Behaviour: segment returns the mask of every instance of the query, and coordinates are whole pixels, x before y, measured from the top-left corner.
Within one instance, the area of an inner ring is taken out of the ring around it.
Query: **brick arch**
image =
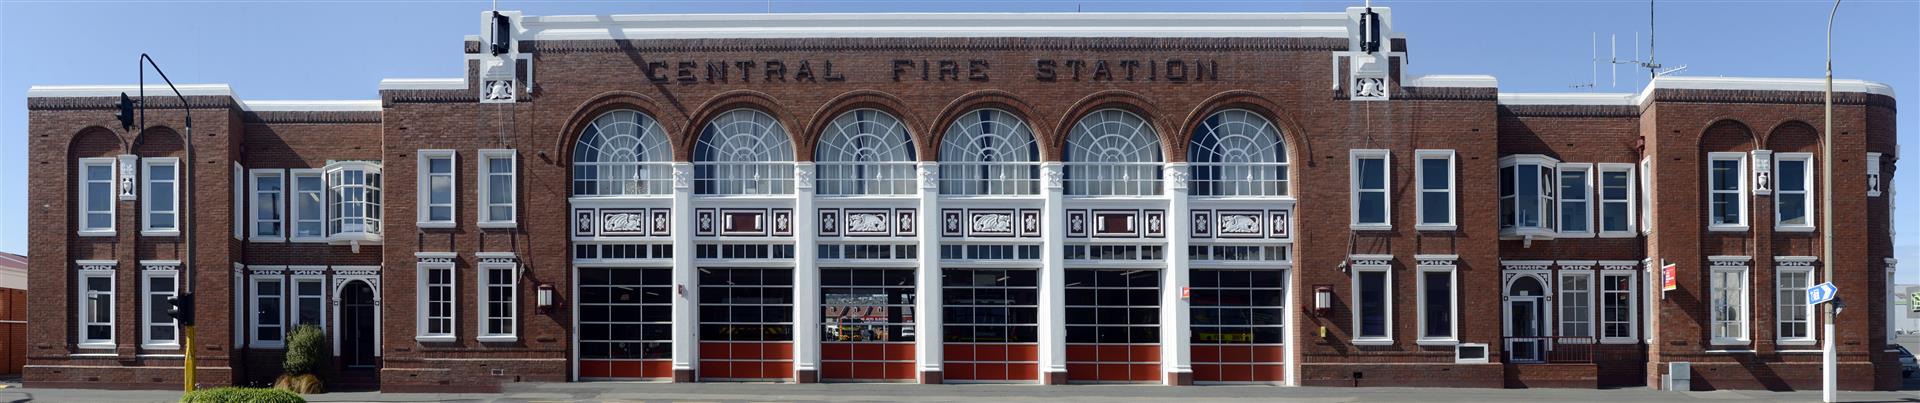
[[[1179,140],[1176,146],[1183,150],[1180,161],[1187,161],[1187,156],[1184,150],[1190,146],[1194,133],[1207,118],[1218,112],[1234,109],[1242,109],[1251,111],[1268,120],[1281,130],[1280,140],[1286,149],[1285,153],[1288,163],[1313,164],[1308,151],[1309,143],[1304,140],[1303,129],[1285,108],[1268,98],[1253,91],[1245,90],[1231,90],[1216,94],[1203,101],[1189,113],[1183,123],[1179,132],[1174,134]]]
[[[1760,142],[1748,124],[1732,118],[1718,118],[1711,121],[1701,133],[1699,139],[1699,149],[1702,154],[1709,152],[1742,152],[1749,151],[1759,146]]]
[[[1767,149],[1777,152],[1818,152],[1821,145],[1820,133],[1809,123],[1798,120],[1786,120],[1774,126],[1768,133],[1765,144]]]
[[[132,144],[132,153],[145,157],[185,157],[185,151],[184,138],[180,133],[166,126],[157,126],[147,128],[138,134]]]
[[[943,108],[927,132],[928,141],[923,155],[930,155],[936,161],[943,142],[950,126],[966,113],[982,109],[998,109],[1011,114],[1024,121],[1035,140],[1044,161],[1049,153],[1048,135],[1044,122],[1037,121],[1041,116],[1032,106],[1009,92],[989,89],[970,92],[954,100]]]
[[[1184,149],[1171,146],[1177,142],[1170,138],[1170,131],[1158,109],[1144,96],[1136,92],[1121,90],[1107,90],[1091,94],[1074,103],[1056,124],[1054,132],[1048,137],[1041,140],[1044,144],[1043,153],[1053,152],[1042,156],[1044,161],[1064,161],[1064,154],[1073,126],[1086,116],[1094,112],[1106,109],[1120,109],[1133,113],[1146,120],[1148,125],[1154,129],[1161,142],[1162,160],[1166,162],[1184,161]]]
[[[689,139],[680,136],[687,131],[685,125],[690,124],[685,116],[676,114],[672,119],[663,119],[660,112],[668,110],[662,108],[649,97],[639,93],[628,91],[609,91],[597,95],[584,102],[570,114],[561,134],[555,137],[555,142],[551,147],[552,152],[561,167],[571,166],[573,153],[579,137],[588,125],[603,114],[619,110],[633,110],[651,117],[660,123],[667,137],[676,161],[685,161],[678,155],[683,143],[688,143]]]
[[[69,141],[67,152],[70,159],[97,157],[111,157],[121,154],[127,153],[125,139],[110,129],[99,126],[88,126],[78,131]]]
[[[922,161],[933,161],[925,151],[928,138],[925,121],[917,116],[908,113],[911,109],[900,99],[890,94],[874,90],[860,89],[841,94],[827,101],[812,117],[799,137],[804,143],[796,141],[797,152],[796,157],[803,161],[813,161],[818,142],[832,120],[847,112],[859,109],[872,109],[887,113],[900,120],[908,129],[917,157]]]
[[[684,133],[678,137],[681,141],[675,144],[675,160],[691,162],[691,157],[702,130],[710,120],[721,114],[735,109],[746,108],[758,110],[773,117],[785,128],[790,140],[795,148],[797,162],[809,160],[812,150],[802,146],[803,141],[795,131],[800,126],[796,124],[797,120],[777,99],[763,92],[750,90],[731,90],[714,96],[699,106],[696,113],[689,117],[687,126],[683,127]]]

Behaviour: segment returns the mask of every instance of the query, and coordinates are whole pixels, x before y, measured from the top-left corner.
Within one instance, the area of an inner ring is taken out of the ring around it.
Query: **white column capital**
[[[803,189],[808,190],[814,189],[815,164],[811,162],[795,162],[794,179],[795,190]]]
[[[679,192],[692,187],[693,167],[692,163],[686,162],[677,162],[672,165],[672,185],[676,192]]]
[[[1188,163],[1182,162],[1169,162],[1163,168],[1163,176],[1165,180],[1166,193],[1170,195],[1178,194],[1183,195],[1187,192],[1188,188],[1187,180],[1189,171]]]
[[[1048,162],[1042,162],[1040,166],[1044,185],[1046,189],[1057,191],[1063,188],[1064,182],[1064,164],[1061,162],[1050,161]]]

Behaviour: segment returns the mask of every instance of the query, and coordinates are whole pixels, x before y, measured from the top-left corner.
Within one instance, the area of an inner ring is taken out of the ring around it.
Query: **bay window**
[[[290,232],[292,241],[322,241],[326,240],[325,227],[325,189],[323,169],[295,169],[290,171],[292,186],[290,197],[292,223]]]
[[[142,235],[177,235],[179,230],[178,209],[178,158],[170,157],[150,157],[141,159],[143,183],[142,212]]]
[[[253,169],[248,176],[252,191],[252,196],[249,240],[253,242],[277,242],[284,241],[286,235],[284,231],[285,217],[284,189],[285,185],[284,171],[279,169]]]
[[[1590,236],[1594,233],[1591,218],[1592,185],[1591,180],[1592,164],[1582,163],[1563,163],[1558,165],[1558,181],[1560,206],[1559,231],[1561,236],[1584,237]]]
[[[1811,201],[1811,189],[1813,182],[1813,155],[1809,153],[1776,153],[1773,161],[1777,172],[1773,177],[1776,184],[1774,196],[1776,217],[1776,230],[1798,232],[1813,230],[1814,205]]]
[[[1423,230],[1452,230],[1456,228],[1454,200],[1456,181],[1453,174],[1455,171],[1454,150],[1416,150],[1416,174],[1419,185],[1419,198],[1417,199],[1419,218],[1416,228]]]
[[[377,242],[382,239],[382,216],[381,167],[377,162],[350,161],[330,163],[326,170],[328,190],[328,220],[327,234],[331,241],[358,242],[362,241]]]
[[[479,225],[484,228],[510,228],[515,226],[516,210],[516,183],[517,175],[515,150],[480,150],[478,195],[479,199]]]
[[[114,235],[115,231],[115,212],[116,204],[114,191],[115,177],[115,159],[108,157],[79,159],[79,170],[78,199],[81,211],[78,218],[80,236]]]
[[[457,185],[454,172],[456,153],[452,150],[420,150],[418,157],[419,182],[416,189],[418,194],[417,226],[421,228],[451,228],[454,224],[454,212],[456,203]]]
[[[1709,154],[1708,181],[1709,229],[1717,231],[1743,231],[1747,229],[1747,194],[1746,153],[1736,152],[1715,152]]]
[[[1633,164],[1603,163],[1598,165],[1597,190],[1599,200],[1598,217],[1598,229],[1600,237],[1634,237],[1633,197]]]
[[[1547,239],[1552,239],[1556,229],[1555,221],[1557,217],[1555,191],[1556,176],[1554,167],[1560,161],[1541,155],[1515,155],[1500,158],[1500,220],[1501,236]]]
[[[1388,150],[1373,149],[1350,151],[1351,179],[1351,227],[1356,230],[1388,230],[1392,228],[1390,220],[1391,213],[1390,190],[1390,154]]]

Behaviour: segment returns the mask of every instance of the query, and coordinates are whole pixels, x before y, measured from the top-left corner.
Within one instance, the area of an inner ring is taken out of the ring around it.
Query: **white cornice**
[[[378,100],[263,100],[259,101],[247,101],[243,103],[250,111],[314,111],[318,112],[329,111],[382,111],[382,103]]]
[[[1445,87],[1468,88],[1498,88],[1498,81],[1494,76],[1488,75],[1425,75],[1412,78],[1405,86],[1418,87]]]
[[[95,97],[116,97],[123,93],[133,96],[139,96],[141,86],[132,84],[125,85],[45,85],[29,87],[27,98]],[[183,96],[219,96],[238,97],[228,84],[184,84],[176,86]],[[146,84],[146,96],[174,96],[173,88],[163,84]]]
[[[1347,13],[819,13],[790,13],[786,14],[664,14],[592,16],[528,16],[523,21],[521,38],[535,40],[796,38],[1055,37],[1286,37],[1347,38]]]
[[[1498,98],[1498,103],[1504,105],[1638,105],[1638,97],[1631,93],[1499,93]]]
[[[1498,95],[1498,104],[1507,105],[1642,105],[1655,89],[1729,90],[1823,92],[1827,89],[1825,79],[1799,78],[1738,77],[1704,77],[1670,76],[1658,78],[1637,93],[1502,93]],[[1894,92],[1891,86],[1881,83],[1855,79],[1835,79],[1834,92],[1866,93],[1894,97]]]
[[[388,78],[380,81],[378,89],[383,91],[388,90],[464,90],[468,88],[465,78]]]

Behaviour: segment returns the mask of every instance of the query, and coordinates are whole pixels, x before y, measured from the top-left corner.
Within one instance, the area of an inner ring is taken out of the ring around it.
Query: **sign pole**
[[[1823,281],[1833,282],[1833,232],[1835,228],[1833,222],[1832,167],[1833,131],[1833,78],[1831,42],[1833,23],[1841,0],[1835,0],[1829,18],[1826,35],[1826,84],[1824,100],[1824,130],[1821,145],[1822,178],[1821,182],[1822,210],[1822,253]],[[1835,339],[1837,335],[1835,323],[1836,313],[1834,304],[1829,303],[1823,308],[1822,363],[1822,402],[1837,402],[1837,359]]]

